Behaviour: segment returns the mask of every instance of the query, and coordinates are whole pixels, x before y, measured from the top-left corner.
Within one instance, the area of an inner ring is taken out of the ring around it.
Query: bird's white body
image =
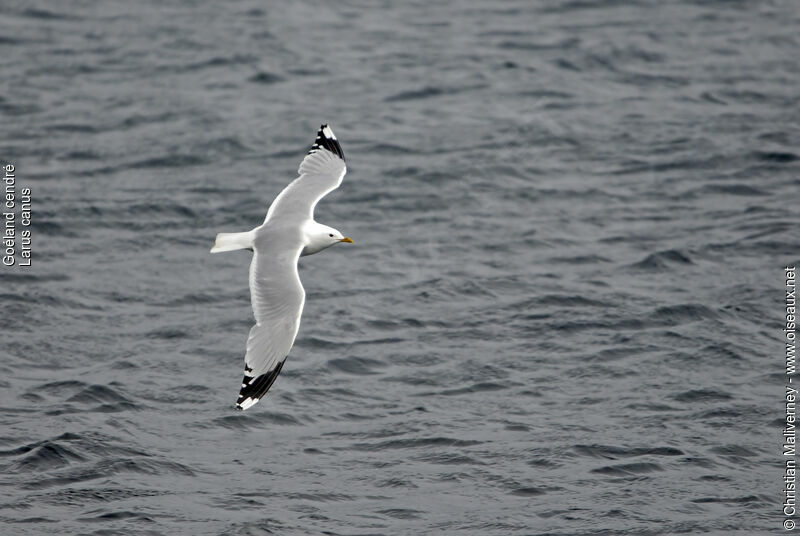
[[[305,294],[297,270],[297,260],[301,256],[314,254],[340,242],[353,242],[335,229],[314,221],[313,212],[316,203],[329,192],[339,186],[346,171],[343,153],[331,129],[326,125],[322,125],[313,146],[299,167],[299,176],[276,197],[269,209],[264,223],[250,231],[237,233],[218,233],[212,253],[245,249],[253,250],[249,279],[252,305],[256,323],[250,330],[245,359],[245,373],[237,404],[237,409],[246,409],[258,402],[266,393],[279,373],[296,337],[305,300]]]
[[[342,241],[345,237],[337,230],[326,225],[320,224],[313,219],[303,224],[301,231],[301,239],[304,245],[300,257],[317,253]],[[237,233],[219,233],[216,238],[214,247],[210,251],[214,253],[244,249],[254,250],[256,237],[262,229],[272,227],[266,222],[260,226],[250,231]]]

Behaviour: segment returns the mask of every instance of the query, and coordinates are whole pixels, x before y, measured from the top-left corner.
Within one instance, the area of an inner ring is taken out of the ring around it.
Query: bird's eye
[[[329,237],[334,237],[334,235],[333,234],[329,234]]]

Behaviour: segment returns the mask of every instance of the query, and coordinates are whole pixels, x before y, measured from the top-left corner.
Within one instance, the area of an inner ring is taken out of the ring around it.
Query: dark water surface
[[[0,269],[0,521],[2,534],[334,534],[615,535],[780,533],[783,265],[800,261],[797,230],[800,157],[800,9],[795,1],[670,2],[589,0],[532,2],[184,2],[3,2],[0,158],[17,166],[17,187],[33,190],[33,266]],[[246,413],[234,412],[251,315],[247,285],[248,252],[208,255],[216,232],[247,230],[261,222],[271,199],[288,183],[321,122],[331,122],[349,160],[346,181],[317,208],[317,220],[340,229],[356,241],[301,260],[301,275],[308,297],[297,343],[270,395]]]

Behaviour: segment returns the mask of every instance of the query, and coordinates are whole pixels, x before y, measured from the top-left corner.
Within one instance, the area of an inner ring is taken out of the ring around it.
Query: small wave
[[[370,345],[394,344],[403,343],[406,339],[398,337],[386,337],[384,338],[366,339],[354,341],[352,344],[353,346]]]
[[[134,162],[122,167],[129,169],[167,168],[178,167],[198,166],[210,163],[206,158],[191,154],[174,154],[158,157],[148,158]]]
[[[620,74],[620,82],[629,84],[640,88],[644,87],[657,86],[660,88],[679,88],[689,86],[691,82],[688,77],[671,75],[653,74],[645,72],[628,71]]]
[[[76,17],[66,14],[38,8],[29,8],[20,13],[25,17],[47,20],[77,20]]]
[[[521,91],[519,96],[529,97],[537,99],[550,99],[571,100],[575,98],[574,94],[558,91],[540,89],[540,90]]]
[[[443,453],[439,452],[416,457],[415,459],[429,463],[443,465],[485,465],[485,463],[468,456],[455,453]]]
[[[770,194],[765,191],[746,184],[713,184],[703,187],[700,191],[705,193],[747,196],[765,196]]]
[[[653,173],[684,170],[695,173],[700,169],[715,170],[724,169],[730,165],[729,157],[717,154],[710,154],[700,157],[687,158],[681,159],[673,158],[665,161],[657,162],[650,162],[637,159],[631,159],[625,162],[622,167],[613,171],[615,175],[637,174],[649,172]]]
[[[35,392],[57,396],[62,394],[66,391],[73,391],[81,389],[87,386],[87,384],[83,382],[75,380],[65,380],[63,381],[51,382],[40,385],[35,388]]]
[[[66,153],[60,158],[67,160],[92,160],[94,161],[99,160],[103,157],[100,154],[94,151],[86,150],[79,150]]]
[[[152,475],[159,475],[170,474],[190,476],[194,476],[195,472],[187,466],[176,462],[141,458],[103,460],[78,472],[38,482],[33,482],[28,486],[35,489],[77,481],[82,481],[105,477],[116,474],[133,473]]]
[[[411,481],[405,480],[398,478],[390,478],[390,479],[379,481],[374,484],[376,487],[399,488],[404,488],[415,489],[419,487]]]
[[[376,154],[380,154],[388,156],[397,155],[419,155],[418,151],[412,148],[403,146],[395,143],[376,142],[369,145],[367,149],[370,152]],[[360,198],[363,200],[378,200],[382,194],[377,192],[370,194],[373,197],[367,198]],[[294,152],[292,154],[296,156]]]
[[[711,91],[705,91],[701,93],[700,92],[699,96],[702,101],[720,105],[728,105],[728,102],[720,96],[715,93]]]
[[[729,103],[742,104],[750,104],[761,105],[773,99],[770,96],[760,91],[749,90],[723,89],[717,92],[725,100]]]
[[[140,203],[128,205],[125,211],[129,214],[139,216],[146,214],[173,215],[193,219],[197,217],[196,212],[189,207],[175,202],[165,201],[160,203]]]
[[[701,350],[702,355],[708,355],[725,360],[743,361],[745,358],[742,353],[738,352],[733,343],[724,342],[720,343],[715,343],[704,346]]]
[[[704,305],[691,303],[672,306],[659,307],[650,315],[650,319],[655,323],[662,326],[671,326],[691,322],[709,319],[717,318],[719,315]]]
[[[139,405],[129,401],[122,401],[114,403],[105,403],[87,410],[89,411],[99,413],[115,413],[138,410],[141,409]],[[58,414],[51,412],[45,412],[48,414]],[[75,412],[81,412],[80,410]]]
[[[263,424],[268,424],[290,426],[296,426],[304,424],[299,420],[290,414],[266,411],[262,411],[256,415],[238,413],[221,417],[213,420],[211,426],[201,424],[196,427],[203,428],[208,428],[212,429],[220,426],[224,428],[238,430],[246,430],[255,427],[262,427]]]
[[[340,343],[322,338],[318,337],[307,337],[298,342],[298,346],[303,346],[318,349],[336,349],[340,347]]]
[[[409,375],[402,375],[394,374],[391,376],[386,378],[385,381],[398,383],[416,387],[427,387],[431,388],[440,387],[443,385],[442,381],[434,377],[422,375],[416,372]],[[419,393],[419,396],[435,396],[439,393],[433,392],[426,393]],[[424,366],[436,365],[441,360],[436,360],[436,362],[429,363],[425,363]]]
[[[690,257],[680,250],[671,249],[657,252],[649,255],[642,260],[631,265],[633,268],[645,270],[662,270],[668,268],[672,265],[689,265],[694,264]]]
[[[34,523],[56,523],[63,524],[63,519],[59,518],[55,519],[50,519],[42,517],[32,517],[16,520],[10,520],[6,517],[3,522],[10,522],[27,524],[29,523],[33,524]]]
[[[599,255],[577,255],[579,256],[565,257],[552,257],[548,259],[549,262],[558,263],[579,265],[590,264],[607,263],[614,262],[610,259]]]
[[[287,498],[294,500],[302,500],[314,502],[336,502],[353,500],[353,496],[342,493],[326,492],[308,493],[310,492],[297,492],[295,493],[288,493]]]
[[[68,506],[84,506],[88,503],[96,502],[101,503],[113,502],[138,497],[150,497],[163,495],[163,492],[152,490],[114,488],[95,487],[91,488],[68,488],[49,493],[37,494],[37,500],[50,504]]]
[[[679,449],[671,447],[621,447],[609,445],[595,444],[589,445],[577,445],[572,449],[580,454],[594,457],[614,459],[621,457],[634,457],[647,455],[658,456],[680,456],[685,454]]]
[[[711,448],[710,452],[723,456],[741,458],[741,457],[748,458],[753,458],[759,456],[756,452],[748,448],[741,445],[732,445],[716,446]]]
[[[46,415],[59,415],[89,411],[94,412],[109,413],[140,409],[139,406],[114,389],[120,385],[115,382],[105,385],[91,385],[78,381],[64,381],[48,383],[37,387],[31,392],[26,393],[26,398],[39,403],[46,402],[55,397],[55,407],[43,410]],[[97,404],[97,406],[87,409],[84,405]]]
[[[621,5],[627,6],[636,5],[637,2],[624,1],[620,0],[566,0],[561,2],[549,4],[544,4],[540,9],[541,13],[554,14],[561,13],[570,14],[570,16],[575,16],[575,12],[582,10],[606,10],[610,12]]]
[[[552,63],[557,67],[566,70],[576,72],[580,72],[582,69],[575,64],[567,60],[562,58],[558,58]]]
[[[95,403],[124,402],[131,402],[127,398],[105,385],[90,385],[66,400],[66,402]]]
[[[330,389],[310,388],[302,388],[298,394],[308,403],[328,404],[333,400],[363,401],[363,392],[359,392],[348,389],[339,387]],[[382,399],[378,395],[377,399]]]
[[[453,295],[460,295],[476,297],[495,298],[497,297],[490,289],[471,279],[465,281],[451,285],[450,285],[453,290]]]
[[[551,305],[565,307],[608,307],[609,303],[591,299],[581,295],[569,295],[548,294],[525,301],[525,308],[535,305]]]
[[[615,330],[643,330],[654,325],[645,321],[637,316],[634,317],[617,318],[601,321],[572,321],[554,322],[548,324],[549,329],[556,331],[572,332],[577,331],[583,331],[596,329]]]
[[[446,324],[440,321],[432,321],[428,320],[422,321],[415,318],[404,318],[402,319],[377,319],[367,320],[366,323],[367,327],[378,330],[387,331],[398,331],[410,328],[435,327],[444,327]]]
[[[642,463],[623,464],[621,465],[609,466],[593,469],[589,472],[611,476],[631,476],[658,471],[662,471],[664,470],[659,464],[642,462]]]
[[[701,475],[697,479],[698,481],[715,482],[730,482],[733,480],[729,477],[724,475],[714,474]],[[706,464],[700,466],[706,467],[710,467],[714,465],[709,462]]]
[[[523,487],[514,489],[510,493],[514,495],[525,497],[531,497],[538,496],[546,494],[546,490],[542,488],[536,487]]]
[[[37,234],[40,233],[45,235],[67,237],[73,238],[79,236],[78,232],[75,231],[72,226],[62,225],[53,221],[50,221],[42,219],[33,219],[31,223],[31,227]]]
[[[211,393],[211,390],[205,386],[197,384],[182,384],[173,386],[165,391],[160,389],[155,392],[157,393],[141,394],[138,397],[161,404],[186,403],[205,397]]]
[[[721,391],[713,389],[698,389],[685,391],[671,397],[678,402],[684,402],[688,403],[693,402],[720,401],[729,400],[733,398],[731,395]]]
[[[328,69],[322,67],[308,68],[299,67],[295,67],[287,70],[288,73],[297,76],[327,76],[332,72]]]
[[[451,396],[481,392],[487,392],[507,389],[509,386],[492,382],[480,382],[470,386],[456,389],[446,390],[439,393],[430,393],[433,394],[439,394],[447,396]]]
[[[732,504],[755,503],[763,503],[764,501],[760,498],[753,495],[748,495],[750,496],[728,498],[718,497],[708,497],[693,499],[691,502],[702,504],[705,503],[728,503]]]
[[[737,419],[745,414],[744,412],[732,409],[721,408],[702,412],[696,414],[696,417],[704,419],[721,418]]]
[[[465,440],[443,437],[433,437],[429,438],[399,439],[390,440],[376,443],[359,443],[355,444],[350,447],[356,450],[367,451],[376,451],[388,449],[399,449],[418,448],[435,446],[440,447],[460,447],[477,445],[483,443],[482,441],[472,440]]]
[[[89,305],[81,301],[73,300],[63,295],[45,294],[44,293],[33,295],[23,292],[13,294],[9,293],[0,294],[0,299],[4,302],[16,302],[28,304],[35,304],[48,307],[65,307],[74,310],[87,310],[98,311],[103,309],[99,306]]]
[[[604,349],[596,352],[586,358],[589,361],[607,362],[625,358],[634,355],[643,355],[649,349],[639,346],[624,346]]]
[[[166,307],[179,307],[189,305],[207,304],[214,303],[219,303],[225,301],[225,298],[218,293],[202,291],[189,293],[160,304]]]
[[[541,458],[537,458],[527,462],[527,465],[533,467],[550,469],[555,468],[560,466],[561,464],[549,459]]]
[[[266,85],[274,84],[280,82],[284,81],[284,78],[272,73],[266,72],[261,71],[251,76],[248,81],[255,83]]]
[[[341,372],[359,375],[370,375],[379,373],[376,369],[385,368],[385,363],[374,359],[357,357],[348,357],[333,359],[328,362],[328,368]]]
[[[415,90],[404,91],[385,98],[383,102],[395,102],[421,100],[444,95],[452,95],[486,88],[486,85],[472,85],[470,86],[464,86],[445,88],[433,86],[428,86]]]
[[[40,113],[42,109],[38,105],[30,103],[10,102],[4,99],[0,100],[0,110],[5,114],[12,116],[16,116]]]
[[[738,243],[736,248],[739,253],[762,253],[766,256],[774,256],[778,258],[782,257],[791,258],[798,253],[796,244],[789,240],[763,240],[748,244]]]
[[[216,138],[197,146],[196,151],[205,154],[222,155],[230,157],[238,157],[244,154],[253,152],[251,148],[245,144],[236,136],[226,136],[224,137]]]
[[[161,113],[149,114],[144,114],[134,113],[126,117],[120,122],[111,127],[110,130],[124,129],[128,129],[142,125],[156,123],[168,123],[178,120],[180,116],[171,112],[159,112]]]
[[[422,168],[415,166],[405,166],[401,167],[389,168],[382,173],[385,177],[400,178],[417,177],[425,173]]]
[[[396,519],[402,519],[406,520],[411,519],[417,519],[424,516],[425,512],[413,509],[397,508],[390,509],[380,510],[376,513]]]
[[[509,50],[542,51],[549,50],[557,50],[561,51],[576,48],[580,45],[580,38],[569,37],[567,38],[553,42],[540,42],[509,40],[502,41],[496,45],[499,48]]]
[[[528,425],[520,423],[508,423],[504,425],[504,429],[510,431],[514,431],[525,432],[530,431],[530,427]]]
[[[278,535],[287,533],[285,523],[275,519],[267,518],[255,521],[241,522],[233,523],[231,527],[219,536],[260,535]],[[324,520],[329,519],[319,514],[315,514]]]
[[[27,42],[27,40],[15,37],[0,35],[0,45],[19,45],[23,44]]]
[[[73,133],[92,134],[97,132],[97,128],[93,125],[88,124],[70,123],[64,123],[62,124],[53,124],[48,127],[51,130],[60,131],[69,133]]]
[[[148,332],[145,337],[165,340],[182,339],[188,338],[191,335],[186,331],[181,329],[175,328],[164,327]]]
[[[105,435],[87,432],[82,434],[66,433],[57,437],[25,445],[0,453],[0,456],[22,456],[4,468],[6,472],[24,474],[56,471],[47,478],[29,479],[24,487],[28,489],[40,489],[90,480],[129,470],[154,474],[165,471],[186,474],[194,474],[189,468],[173,462],[158,460],[141,451],[112,443],[112,439]],[[99,456],[107,458],[95,463],[88,461]],[[133,458],[122,458],[126,456],[133,456]]]
[[[9,272],[3,275],[4,280],[8,281],[25,282],[59,282],[68,281],[72,278],[65,274],[56,273],[48,274],[34,274]],[[10,294],[7,296],[14,296],[18,294]]]
[[[88,522],[101,522],[123,520],[133,520],[153,523],[155,520],[147,515],[135,512],[127,511],[119,511],[117,512],[113,512],[101,514],[93,518],[81,518],[81,521]]]
[[[163,64],[157,67],[159,70],[173,72],[190,72],[199,71],[210,68],[218,68],[243,64],[248,65],[255,63],[260,59],[257,56],[244,54],[235,54],[231,56],[216,56],[197,62],[186,64],[181,63],[175,64]]]
[[[410,90],[397,93],[384,99],[385,102],[392,102],[414,100],[423,99],[441,95],[446,92],[442,88],[430,86],[414,90]]]
[[[15,463],[13,467],[13,471],[18,472],[37,472],[50,470],[63,467],[69,465],[74,462],[81,462],[86,460],[86,458],[73,450],[55,441],[46,441],[20,460]]]
[[[757,151],[753,153],[754,157],[764,162],[777,163],[783,164],[797,161],[800,157],[794,153],[786,152],[767,152]]]

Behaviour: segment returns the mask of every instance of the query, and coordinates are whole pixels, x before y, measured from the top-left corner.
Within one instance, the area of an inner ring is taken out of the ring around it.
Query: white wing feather
[[[237,404],[242,409],[246,409],[257,402],[272,385],[292,347],[299,328],[305,295],[297,270],[297,262],[303,244],[295,237],[280,236],[274,233],[261,233],[256,240],[249,278],[252,306],[256,323],[250,330],[245,359],[245,372]],[[259,248],[259,242],[265,246]]]
[[[299,176],[286,187],[275,199],[269,209],[264,224],[268,223],[272,219],[280,219],[282,223],[292,222],[297,223],[313,218],[314,208],[320,199],[340,185],[346,172],[346,166],[341,148],[332,131],[327,125],[323,125],[319,131],[315,143],[300,165],[298,170]]]

